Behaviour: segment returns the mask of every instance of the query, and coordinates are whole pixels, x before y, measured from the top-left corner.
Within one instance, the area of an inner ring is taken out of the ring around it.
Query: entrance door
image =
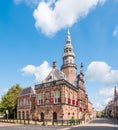
[[[25,114],[23,110],[22,115],[22,119],[25,119]]]
[[[41,116],[41,121],[44,121],[44,113],[42,111]]]
[[[53,114],[53,121],[57,121],[57,113],[55,111]]]
[[[18,119],[21,119],[21,112],[19,110],[19,115]]]
[[[29,112],[27,110],[26,114],[26,118],[28,121],[29,117]]]

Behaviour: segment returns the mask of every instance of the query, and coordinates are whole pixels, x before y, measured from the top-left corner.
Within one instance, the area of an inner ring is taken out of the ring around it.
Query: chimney
[[[53,69],[57,68],[56,67],[56,61],[53,61]]]

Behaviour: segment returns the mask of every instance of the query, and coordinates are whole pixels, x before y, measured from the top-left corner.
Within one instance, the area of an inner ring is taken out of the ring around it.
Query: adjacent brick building
[[[68,120],[72,118],[73,116],[76,120],[82,118],[84,114],[88,111],[88,96],[87,96],[84,84],[83,64],[81,62],[80,67],[80,72],[81,73],[77,74],[77,67],[75,63],[74,64],[75,55],[73,51],[73,47],[71,43],[71,38],[69,29],[67,33],[66,44],[64,48],[64,53],[62,57],[63,59],[63,63],[60,70],[57,68],[55,60],[53,63],[52,68],[52,69],[48,76],[43,80],[41,84],[36,84],[35,87],[35,94],[31,92],[30,99],[30,104],[31,106],[25,109],[25,107],[20,107],[18,106],[17,112],[18,110],[18,115],[20,115],[19,112],[25,112],[25,115],[27,115],[27,111],[29,111],[30,116],[28,117],[33,118],[36,116],[41,120],[47,119],[50,120],[57,120],[61,119]],[[25,96],[20,94],[18,98],[18,101],[21,96]],[[18,118],[22,118],[25,116],[18,116]]]
[[[35,95],[35,92],[34,87],[28,87],[24,89],[23,90],[19,95],[18,97],[17,110],[17,118],[20,119],[27,119],[32,118],[31,109],[32,105],[31,102],[32,104],[31,100],[33,95]]]
[[[118,91],[115,86],[114,91],[114,98],[110,101],[108,103],[105,108],[105,116],[108,117],[117,118],[118,121]]]

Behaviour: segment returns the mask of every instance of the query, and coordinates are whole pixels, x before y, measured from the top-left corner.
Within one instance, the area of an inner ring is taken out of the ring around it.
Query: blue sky
[[[67,32],[67,28],[70,27],[70,31],[73,45],[76,56],[75,62],[78,68],[78,74],[79,72],[80,63],[83,62],[84,66],[85,80],[85,84],[88,95],[90,100],[93,104],[96,109],[102,109],[106,104],[112,97],[113,93],[113,89],[115,85],[118,86],[118,62],[117,58],[118,52],[118,15],[117,11],[118,7],[118,0],[67,0],[46,0],[0,0],[0,96],[4,95],[5,92],[13,85],[17,83],[24,87],[33,86],[35,82],[40,83],[43,78],[48,74],[51,68],[53,60],[56,60],[59,70],[62,63],[62,59],[63,49],[65,42]]]

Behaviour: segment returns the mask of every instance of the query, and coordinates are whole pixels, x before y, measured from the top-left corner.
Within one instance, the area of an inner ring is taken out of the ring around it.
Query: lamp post
[[[8,119],[9,111],[7,109],[6,111],[6,117],[8,121]]]

